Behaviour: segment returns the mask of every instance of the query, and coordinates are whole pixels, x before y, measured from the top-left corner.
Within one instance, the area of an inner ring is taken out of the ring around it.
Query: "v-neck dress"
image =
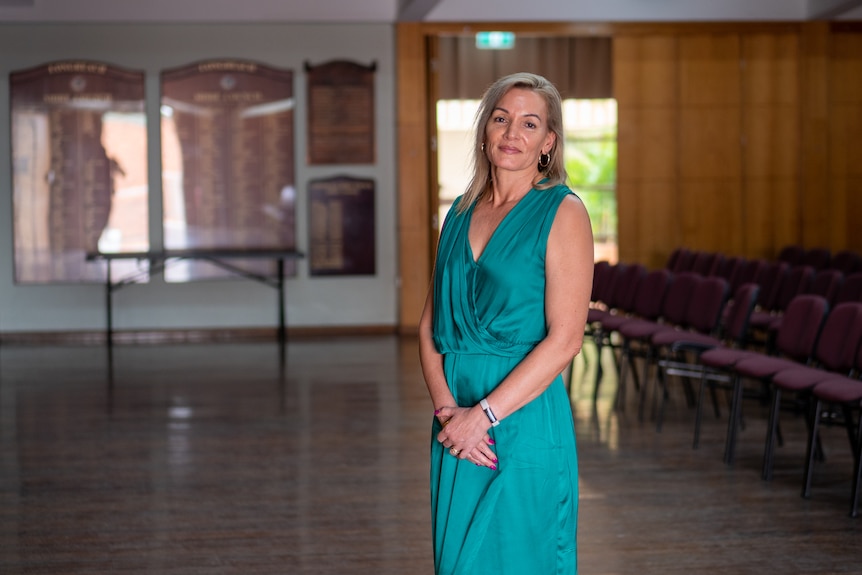
[[[495,471],[452,456],[436,439],[441,424],[434,418],[431,443],[431,500],[435,567],[437,575],[529,575],[574,574],[577,570],[576,535],[578,500],[578,475],[574,427],[570,401],[560,375],[541,395],[489,430],[499,462]],[[474,259],[468,237],[473,208],[456,213],[457,200],[445,221],[439,243],[433,289],[433,338],[438,352],[442,354],[446,380],[459,406],[472,407],[491,392],[546,335],[545,295],[545,260],[547,239],[559,205],[571,191],[563,185],[545,190],[532,190],[517,203],[497,227],[478,259]]]

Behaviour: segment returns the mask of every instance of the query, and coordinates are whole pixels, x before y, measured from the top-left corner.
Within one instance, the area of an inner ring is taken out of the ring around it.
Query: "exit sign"
[[[507,49],[512,49],[515,44],[515,33],[511,32],[497,31],[484,31],[476,33],[476,47],[479,49],[490,49],[494,50]]]

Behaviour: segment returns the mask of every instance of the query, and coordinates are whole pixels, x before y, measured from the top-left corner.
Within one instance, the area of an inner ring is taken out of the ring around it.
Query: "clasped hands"
[[[435,415],[443,426],[436,439],[454,456],[470,461],[477,465],[496,470],[498,461],[497,457],[490,447],[495,442],[488,434],[488,418],[479,407],[470,408],[458,407],[444,407],[435,411]]]

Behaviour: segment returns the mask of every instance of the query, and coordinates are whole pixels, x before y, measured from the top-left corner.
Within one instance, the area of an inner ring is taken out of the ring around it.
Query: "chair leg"
[[[769,413],[765,446],[764,451],[762,473],[762,479],[768,481],[772,480],[773,472],[774,453],[780,408],[781,396],[781,389],[777,387],[773,386],[771,404]]]
[[[860,413],[858,424],[858,431],[856,439],[856,448],[854,454],[855,463],[851,497],[850,516],[855,518],[858,514],[858,510],[860,495],[860,484],[862,484],[862,413]]]
[[[660,404],[657,416],[656,431],[660,433],[662,429],[663,419],[669,394],[667,382],[667,374],[661,369],[660,352],[656,362],[656,392],[661,394]],[[667,361],[670,361],[669,356]]]
[[[813,412],[811,415],[811,423],[809,431],[809,438],[807,450],[804,481],[803,480],[802,498],[809,498],[813,473],[814,461],[818,436],[822,405],[820,400],[815,398],[813,402]]]
[[[644,414],[649,385],[649,373],[652,360],[651,353],[651,349],[648,348],[644,355],[643,378],[640,391],[639,406],[639,421],[644,422]]]
[[[600,384],[603,376],[602,359],[603,342],[604,336],[603,332],[599,327],[594,333],[594,338],[596,349],[596,373],[593,397],[593,404],[596,406],[598,399]]]
[[[701,367],[702,371],[697,398],[695,424],[694,435],[692,448],[696,450],[699,446],[699,440],[703,406],[703,397],[707,379],[706,374],[706,367]],[[714,388],[710,390],[714,392]]]
[[[620,349],[620,356],[618,382],[616,397],[616,407],[618,411],[624,411],[626,391],[626,378],[630,360],[630,349],[628,341],[624,341]]]
[[[724,462],[729,465],[733,463],[735,458],[735,451],[736,443],[741,417],[743,394],[743,387],[741,378],[736,373],[732,377],[732,393],[731,406],[725,447]]]

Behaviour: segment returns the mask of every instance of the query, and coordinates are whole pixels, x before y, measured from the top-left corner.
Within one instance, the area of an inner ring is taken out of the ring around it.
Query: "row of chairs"
[[[832,253],[828,248],[804,248],[798,245],[788,245],[781,249],[774,261],[784,262],[790,267],[805,266],[810,267],[817,271],[830,269],[839,271],[846,275],[862,271],[862,254],[852,250],[842,250]],[[683,247],[679,247],[671,252],[665,267],[675,272],[692,271],[705,275],[719,275],[727,277],[732,273],[732,268],[740,261],[745,259],[734,256],[726,256],[719,252],[714,252],[693,250]]]
[[[813,343],[819,335],[820,322],[813,340],[800,337],[798,302],[820,301],[824,311],[830,309],[830,299],[822,295],[795,292],[788,299],[796,306],[794,315],[787,316],[790,304],[780,311],[763,309],[762,292],[775,287],[745,281],[732,292],[730,279],[693,270],[676,273],[667,268],[649,272],[642,266],[597,262],[594,284],[595,306],[589,311],[588,328],[600,352],[607,345],[620,352],[614,355],[619,376],[616,404],[622,409],[627,386],[627,371],[630,367],[636,389],[640,392],[638,413],[642,420],[647,401],[651,367],[658,366],[656,380],[659,386],[653,396],[662,398],[657,410],[657,429],[661,430],[668,393],[668,375],[683,375],[688,402],[697,408],[694,446],[698,444],[704,391],[711,391],[715,412],[720,415],[714,391],[722,384],[731,391],[731,411],[725,450],[725,461],[732,463],[737,429],[741,423],[742,381],[749,376],[731,369],[736,362],[711,365],[712,355],[756,354],[739,365],[743,370],[757,358],[782,358],[780,367],[790,369],[816,361],[818,374],[848,378],[829,384],[842,392],[846,423],[851,426],[853,419],[853,389],[862,387],[853,377],[862,365],[848,366],[847,353],[841,354],[841,361],[834,359],[835,336],[848,321],[839,322],[848,309],[862,310],[862,298],[836,303],[830,316],[836,324],[824,333],[821,354],[804,356],[796,349],[791,349],[790,344]],[[751,325],[757,313],[766,314],[771,320],[765,327],[772,345],[752,349]],[[856,458],[853,516],[858,506],[859,449],[862,444],[861,426],[851,440]],[[774,451],[770,446],[764,454],[764,478],[771,478],[771,462]],[[633,360],[638,357],[643,358],[643,376],[639,379]],[[595,382],[594,401],[603,375],[599,360]],[[770,420],[771,438],[777,433],[777,406],[775,420]],[[689,382],[696,376],[701,382],[696,395]],[[853,338],[845,333],[841,342],[852,347]],[[861,317],[849,321],[849,325],[862,326]],[[813,464],[805,470],[809,487]],[[786,261],[774,269],[787,270]],[[801,396],[813,391],[807,389],[794,395]],[[778,389],[783,379],[779,378],[773,388]],[[780,390],[775,405],[781,405]],[[811,424],[815,430],[819,420]]]

